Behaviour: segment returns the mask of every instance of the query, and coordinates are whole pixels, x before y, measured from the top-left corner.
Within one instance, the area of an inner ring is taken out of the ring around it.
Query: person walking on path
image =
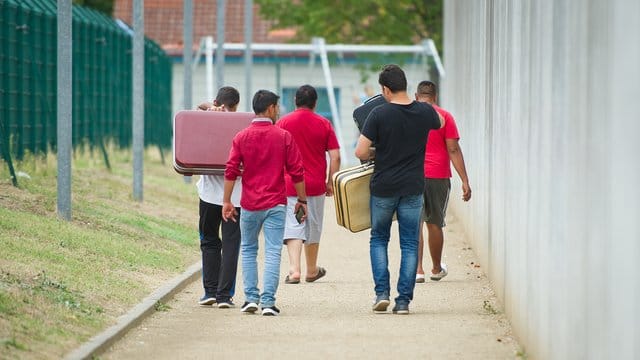
[[[442,229],[445,225],[445,219],[451,185],[450,179],[452,175],[450,166],[451,162],[462,182],[462,201],[468,201],[472,196],[462,151],[459,145],[459,133],[453,116],[447,111],[435,105],[437,100],[437,85],[430,81],[420,81],[415,96],[417,101],[431,104],[436,111],[445,119],[444,127],[438,130],[429,132],[425,153],[424,168],[425,183],[424,194],[424,218],[427,227],[429,248],[432,261],[432,268],[430,274],[430,280],[438,281],[447,276],[448,272],[447,266],[441,261],[443,249],[444,235]],[[416,276],[416,282],[421,283],[425,281],[425,274],[422,264],[424,244],[421,224],[420,233],[420,239],[418,251],[418,264]]]
[[[234,306],[232,300],[235,290],[235,283],[241,235],[239,224],[234,222],[222,222],[222,212],[224,185],[224,175],[201,175],[197,185],[199,197],[199,223],[200,245],[202,256],[202,279],[204,290],[204,295],[199,301],[199,305],[215,305],[219,308],[230,308]],[[212,106],[217,110],[235,112],[239,102],[239,93],[234,87],[221,87]],[[238,186],[232,193],[232,202],[239,204],[242,187]],[[206,104],[198,106],[202,110],[208,110],[212,105]],[[220,237],[220,229],[222,229],[222,237]],[[235,209],[239,212],[240,208]]]
[[[443,121],[431,105],[411,100],[407,93],[407,80],[404,72],[398,65],[385,65],[379,75],[379,83],[382,88],[382,93],[387,102],[372,110],[367,119],[360,135],[355,152],[356,157],[362,160],[371,159],[370,146],[375,143],[375,165],[370,185],[371,232],[370,241],[370,257],[376,296],[372,310],[377,313],[385,312],[389,304],[390,286],[390,279],[388,267],[388,246],[393,215],[397,212],[401,253],[400,271],[397,286],[398,295],[395,299],[394,314],[409,314],[409,302],[413,299],[417,261],[418,236],[423,205],[424,178],[423,165],[428,131],[443,127]]]
[[[240,311],[244,313],[255,313],[260,305],[264,316],[276,316],[281,311],[275,306],[279,277],[282,243],[284,232],[286,204],[285,182],[284,177],[285,169],[291,178],[297,195],[294,212],[302,211],[301,222],[306,219],[307,213],[304,174],[301,155],[291,134],[287,131],[274,126],[279,114],[278,95],[266,90],[259,90],[254,96],[252,103],[256,117],[249,127],[239,132],[234,138],[226,166],[222,216],[225,221],[236,221],[238,213],[230,199],[237,178],[242,174],[242,190],[240,219],[242,267],[245,302]],[[262,228],[265,240],[264,272],[262,284],[263,292],[258,289],[258,271],[257,267],[258,235]]]
[[[325,196],[333,196],[332,176],[340,167],[339,145],[334,131],[329,120],[319,115],[314,112],[318,97],[315,88],[309,85],[303,85],[297,91],[295,97],[296,110],[280,119],[275,125],[290,132],[294,139],[301,153],[304,169],[304,179],[307,196],[307,207],[309,211],[306,222],[300,223],[296,220],[294,208],[297,202],[296,191],[290,176],[285,175],[287,199],[287,208],[284,241],[288,249],[290,269],[285,279],[286,284],[299,284],[301,275],[301,256],[303,241],[305,250],[306,268],[305,282],[313,282],[326,275],[326,269],[317,265],[319,246],[322,231]],[[330,160],[329,169],[327,174],[327,152]]]

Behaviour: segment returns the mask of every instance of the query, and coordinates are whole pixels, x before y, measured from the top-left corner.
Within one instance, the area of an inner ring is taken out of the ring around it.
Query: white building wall
[[[359,135],[358,130],[352,118],[352,112],[359,104],[357,100],[364,88],[359,70],[352,65],[332,65],[331,71],[334,87],[340,89],[339,109],[343,139],[340,145],[345,148],[347,159],[342,159],[343,166],[359,164],[354,154],[355,144]],[[304,84],[309,84],[318,88],[326,86],[323,71],[318,58],[314,66],[304,63],[289,64],[285,63],[280,65],[279,78],[276,64],[254,64],[252,77],[253,85],[252,94],[259,89],[265,89],[278,93],[277,87],[298,87]],[[245,78],[244,63],[237,64],[227,63],[225,67],[224,75],[225,85],[234,87],[239,90],[241,98],[239,110],[246,111],[245,105],[252,99],[245,99]],[[206,97],[206,73],[205,64],[199,64],[193,73],[193,97],[194,107],[201,102],[213,100]],[[178,63],[173,66],[173,102],[172,106],[174,113],[183,109],[183,65]],[[428,80],[428,69],[422,64],[409,64],[402,67],[406,72],[410,94],[414,95],[417,84],[422,80]],[[378,73],[371,73],[367,82],[377,93],[381,90],[378,84]]]
[[[640,359],[640,273],[636,265],[640,257],[640,143],[635,138],[640,132],[640,3],[636,0],[551,0],[529,1],[495,0],[449,0],[445,3],[444,64],[448,76],[442,82],[442,105],[456,117],[462,137],[461,142],[473,191],[471,203],[460,202],[460,183],[454,176],[450,210],[460,218],[482,262],[529,357],[535,359]]]

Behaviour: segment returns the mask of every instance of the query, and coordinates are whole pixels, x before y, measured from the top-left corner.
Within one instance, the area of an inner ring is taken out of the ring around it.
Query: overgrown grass
[[[146,151],[144,170],[144,202],[132,201],[132,164],[129,152],[110,150],[111,171],[107,170],[99,153],[75,153],[72,171],[72,221],[66,222],[57,217],[56,159],[52,157],[32,157],[18,164],[15,169],[29,175],[19,177],[20,188],[12,187],[6,164],[0,161],[0,358],[60,358],[89,338],[114,323],[117,318],[167,280],[177,275],[199,258],[197,227],[197,196],[194,184],[185,184],[182,177],[175,173],[169,163],[161,164],[157,149]]]

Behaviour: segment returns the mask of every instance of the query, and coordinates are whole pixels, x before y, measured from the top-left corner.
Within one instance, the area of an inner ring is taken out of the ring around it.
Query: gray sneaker
[[[215,296],[213,296],[205,294],[198,302],[198,304],[203,306],[212,305],[216,303],[216,299]]]
[[[396,303],[392,310],[393,314],[405,315],[409,314],[409,308],[408,304],[402,303]]]
[[[217,307],[222,309],[226,309],[235,307],[235,305],[232,301],[232,299],[227,299],[229,300],[225,300],[219,301],[217,303]]]
[[[375,299],[373,304],[372,309],[375,313],[383,313],[387,311],[387,307],[388,307],[390,303],[389,299],[389,295],[385,294],[379,294],[381,295],[377,295]]]

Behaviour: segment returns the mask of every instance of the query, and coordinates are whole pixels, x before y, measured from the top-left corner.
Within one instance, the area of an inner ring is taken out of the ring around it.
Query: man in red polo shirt
[[[291,178],[297,195],[295,211],[301,211],[301,221],[306,220],[307,204],[304,182],[304,174],[301,155],[291,134],[284,130],[274,126],[279,110],[278,95],[266,90],[259,90],[254,96],[252,104],[256,117],[250,126],[237,134],[234,138],[226,166],[222,215],[224,220],[236,221],[237,212],[230,200],[235,181],[242,173],[242,187],[240,220],[242,265],[245,302],[241,309],[241,313],[255,313],[258,309],[258,303],[262,308],[262,315],[269,316],[278,315],[280,311],[275,305],[275,296],[279,282],[280,262],[285,222],[285,214],[287,201],[284,176],[285,170]],[[258,271],[257,267],[258,235],[262,228],[265,240],[265,259],[263,279],[263,293],[258,289]]]
[[[417,101],[429,103],[446,121],[442,128],[429,132],[426,148],[424,166],[425,180],[424,203],[424,219],[427,224],[429,248],[433,266],[429,276],[431,280],[438,281],[448,275],[447,265],[441,262],[444,238],[442,229],[445,225],[445,219],[451,185],[450,180],[452,175],[450,165],[452,163],[462,182],[462,199],[467,202],[471,197],[471,192],[462,151],[459,145],[459,133],[453,117],[450,113],[436,105],[437,93],[436,85],[430,81],[421,81],[418,86],[415,96]],[[424,243],[421,230],[418,252],[418,265],[416,275],[416,282],[421,283],[426,280],[422,263]]]
[[[290,176],[285,176],[288,201],[284,241],[288,250],[290,265],[289,273],[285,279],[286,284],[296,284],[300,282],[301,272],[301,254],[303,241],[305,250],[306,266],[305,282],[313,282],[326,275],[326,269],[317,265],[319,246],[323,223],[323,216],[325,196],[333,196],[332,176],[340,167],[339,145],[330,121],[314,112],[318,97],[315,88],[309,85],[303,85],[297,91],[295,97],[296,110],[280,119],[276,125],[290,132],[300,150],[303,159],[305,188],[307,195],[309,213],[306,222],[298,223],[294,215],[294,208],[297,202],[294,182]],[[330,159],[329,171],[327,173],[327,152]]]

